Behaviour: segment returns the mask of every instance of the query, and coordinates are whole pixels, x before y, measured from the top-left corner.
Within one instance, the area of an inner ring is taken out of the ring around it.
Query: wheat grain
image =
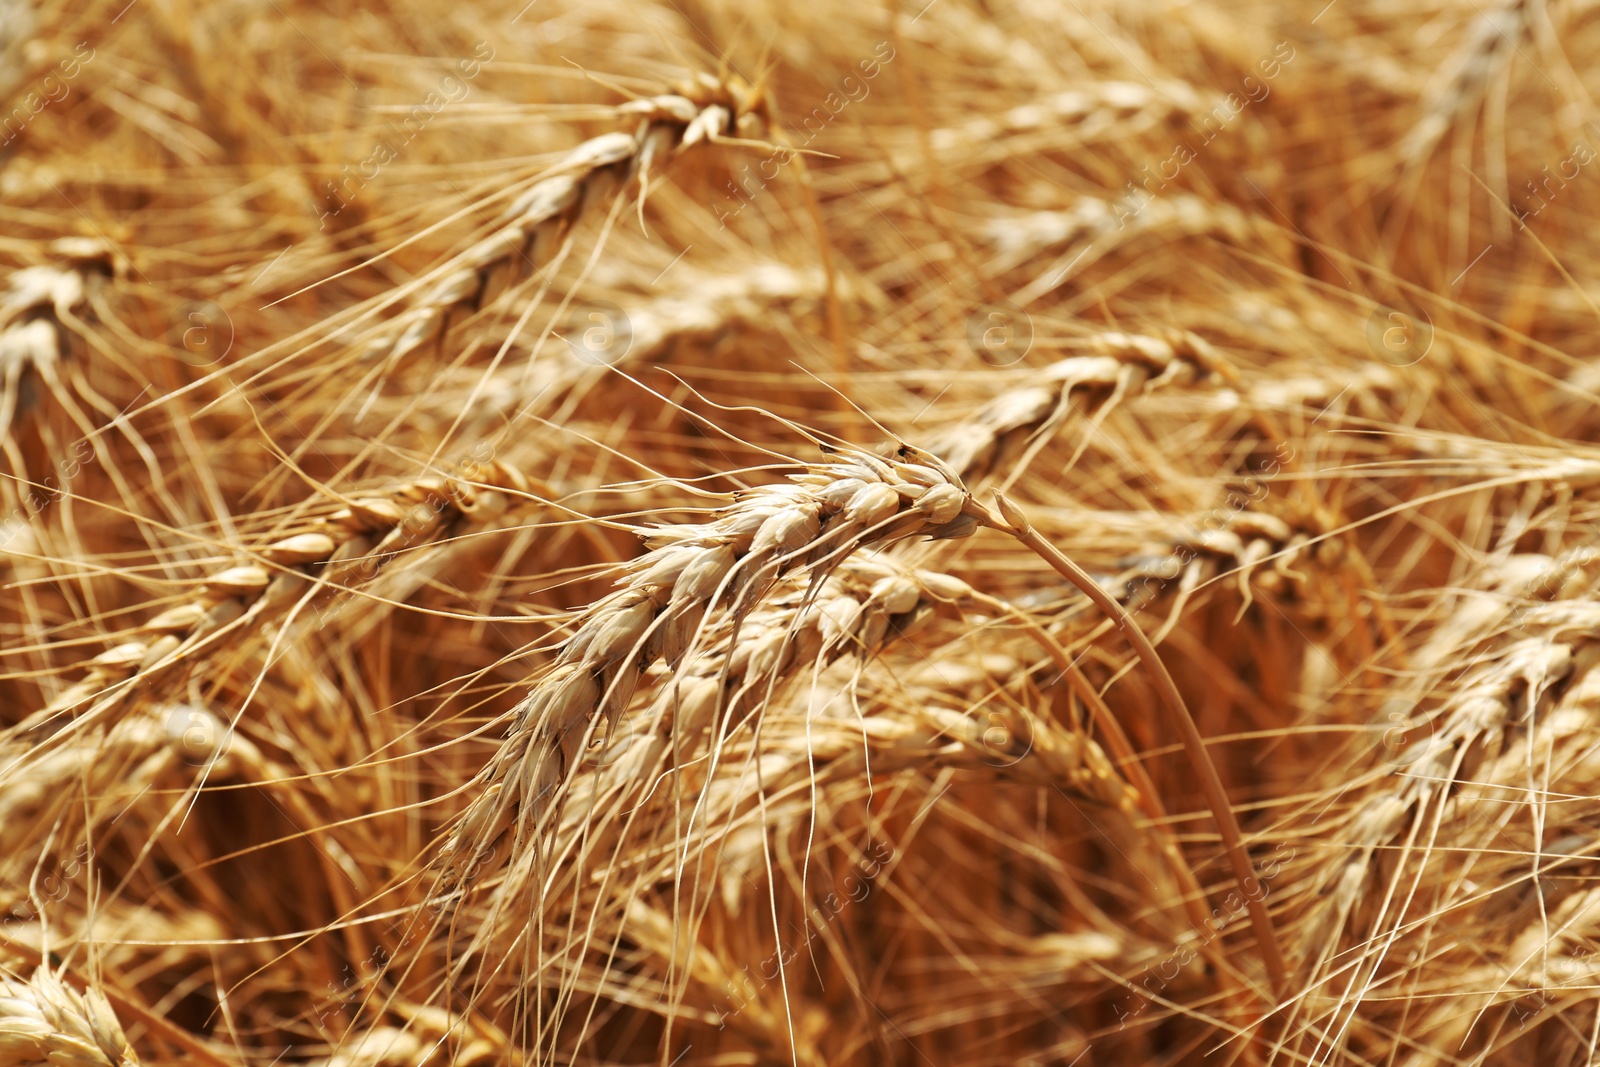
[[[1338,935],[1355,917],[1368,892],[1367,879],[1380,852],[1408,833],[1429,841],[1436,835],[1453,787],[1475,779],[1484,761],[1500,755],[1506,733],[1524,707],[1528,716],[1542,718],[1555,690],[1571,678],[1577,645],[1555,640],[1563,629],[1581,630],[1596,618],[1596,604],[1581,601],[1537,608],[1527,625],[1546,631],[1545,636],[1502,642],[1455,684],[1428,728],[1429,737],[1416,759],[1388,769],[1379,784],[1352,812],[1341,834],[1348,858],[1321,873],[1321,901],[1312,907],[1304,928],[1304,943],[1316,966],[1313,977],[1326,965]],[[1351,985],[1375,972],[1383,957],[1381,938]],[[1381,924],[1387,909],[1381,909],[1365,921]]]

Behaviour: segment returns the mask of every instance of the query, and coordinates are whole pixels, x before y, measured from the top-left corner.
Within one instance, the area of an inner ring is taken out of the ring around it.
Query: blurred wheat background
[[[0,29],[0,1064],[907,1064],[1595,1064],[1600,1043],[1600,447],[1600,7],[1585,0],[1316,0],[1308,4],[987,0],[742,5],[724,0],[394,0],[337,11],[298,0],[5,0]]]

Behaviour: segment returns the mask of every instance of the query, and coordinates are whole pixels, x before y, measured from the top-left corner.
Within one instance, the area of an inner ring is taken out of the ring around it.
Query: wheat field
[[[0,37],[0,1067],[885,1064],[1591,1065],[1600,1061],[1600,9],[1585,0],[1188,0],[938,0],[750,5],[716,0],[397,0],[333,10],[298,0],[3,0]]]

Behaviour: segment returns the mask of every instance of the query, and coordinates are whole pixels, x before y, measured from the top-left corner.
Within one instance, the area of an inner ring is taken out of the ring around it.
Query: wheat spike
[[[475,798],[445,847],[452,864],[472,863],[513,826],[524,841],[584,747],[597,717],[613,718],[626,707],[646,667],[660,657],[674,664],[693,646],[707,611],[720,605],[741,621],[785,572],[800,566],[830,568],[863,545],[921,535],[935,538],[964,537],[977,527],[963,511],[968,499],[958,480],[934,460],[900,462],[849,450],[834,462],[815,465],[786,484],[750,490],[705,525],[659,527],[644,534],[650,551],[632,563],[620,589],[581,613],[553,668],[542,677],[517,711],[500,750],[479,778]]]
[[[0,976],[0,1063],[12,1067],[136,1067],[139,1063],[108,1002],[92,989],[84,994],[76,992],[45,967],[39,967],[28,982],[9,976]]]
[[[1002,394],[970,418],[934,438],[929,447],[966,480],[976,483],[991,478],[1021,452],[1027,443],[1064,418],[1078,394],[1087,394],[1091,403],[1139,393],[1175,381],[1200,378],[1227,377],[1234,373],[1224,357],[1202,338],[1188,331],[1170,330],[1164,336],[1110,332],[1093,335],[1088,344],[1097,354],[1067,358],[1029,373],[1035,383]]]
[[[146,620],[134,637],[86,661],[87,676],[63,691],[24,726],[63,721],[60,716],[90,704],[101,710],[114,708],[138,683],[155,696],[146,684],[161,678],[172,684],[174,671],[192,666],[206,650],[230,635],[258,628],[307,595],[318,578],[338,586],[367,579],[397,554],[444,538],[460,522],[493,522],[510,509],[508,495],[525,493],[528,482],[517,472],[501,463],[466,467],[463,478],[424,477],[397,488],[385,496],[361,496],[300,532],[240,553],[248,561],[218,570],[197,581],[193,597]]]
[[[620,185],[634,179],[647,188],[652,167],[697,144],[748,136],[763,130],[765,107],[759,92],[737,80],[722,82],[703,77],[673,93],[632,101],[617,108],[620,115],[641,117],[633,133],[613,132],[591,138],[569,151],[550,173],[517,197],[504,213],[496,230],[431,274],[431,284],[404,313],[384,328],[397,331],[393,339],[374,342],[366,355],[399,358],[414,352],[440,331],[454,309],[480,307],[526,264],[543,265],[549,253],[588,208]]]
[[[48,244],[45,256],[56,264],[27,267],[12,273],[0,298],[0,433],[10,449],[12,425],[31,408],[40,383],[59,396],[66,392],[59,365],[69,352],[68,338],[88,327],[84,318],[101,287],[124,268],[120,258],[106,241],[88,238],[60,238]]]

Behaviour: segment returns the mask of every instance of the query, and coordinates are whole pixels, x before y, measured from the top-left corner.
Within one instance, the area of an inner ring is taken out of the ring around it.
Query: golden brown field
[[[551,0],[322,6],[298,0],[4,0],[0,24],[0,1064],[86,1065],[893,1064],[1590,1065],[1600,1054],[1600,376],[1600,6],[1586,0],[1255,1],[917,0],[907,3]]]

